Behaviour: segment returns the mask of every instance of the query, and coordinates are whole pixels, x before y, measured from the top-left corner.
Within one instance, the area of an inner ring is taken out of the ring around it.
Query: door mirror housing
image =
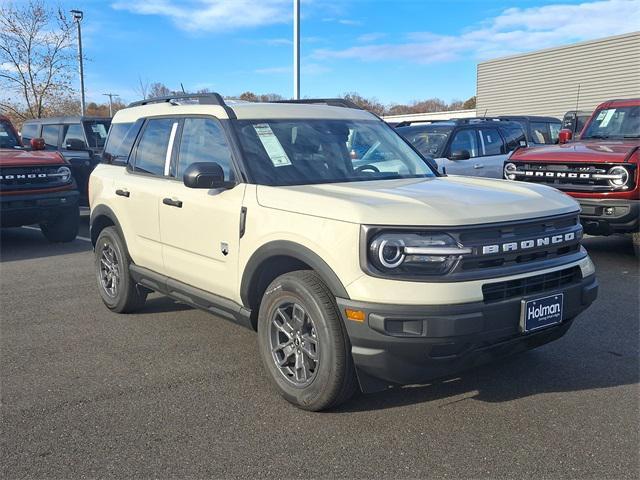
[[[75,138],[70,138],[66,140],[65,147],[66,150],[77,151],[82,151],[87,150],[86,144],[83,140]]]
[[[466,160],[471,158],[470,152],[467,150],[462,150],[458,151],[455,151],[450,154],[448,158],[455,161],[458,160]]]
[[[229,189],[235,187],[235,182],[225,181],[223,168],[218,163],[212,162],[196,162],[189,166],[184,173],[183,178],[184,185],[190,188],[207,189]]]
[[[558,143],[560,144],[564,144],[571,140],[572,138],[572,131],[569,129],[561,129],[558,135]]]
[[[30,148],[33,150],[45,150],[45,140],[42,138],[34,138],[30,140]]]

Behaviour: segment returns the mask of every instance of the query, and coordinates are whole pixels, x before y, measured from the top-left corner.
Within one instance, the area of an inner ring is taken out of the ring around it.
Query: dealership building
[[[489,60],[477,65],[477,102],[476,111],[478,116],[515,115],[523,114],[551,116],[562,118],[567,111],[576,110],[592,111],[600,103],[608,99],[625,98],[640,98],[640,31],[575,44]]]

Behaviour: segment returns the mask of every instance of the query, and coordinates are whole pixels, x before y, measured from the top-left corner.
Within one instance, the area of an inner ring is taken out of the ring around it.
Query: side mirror
[[[209,189],[217,189],[222,188],[227,189],[236,186],[234,182],[225,181],[224,175],[224,171],[218,163],[212,162],[196,162],[189,166],[184,173],[183,178],[184,185],[190,188]]]
[[[83,140],[75,138],[69,138],[68,140],[67,138],[65,145],[65,149],[73,151],[82,151],[87,150],[86,144]]]
[[[461,150],[459,151],[455,151],[450,154],[448,158],[455,161],[460,160],[466,160],[470,158],[471,158],[470,152],[467,150]]]
[[[32,150],[44,150],[45,148],[45,140],[42,138],[34,138],[30,140],[30,146]]]
[[[558,143],[560,144],[564,144],[571,140],[572,138],[572,131],[568,129],[561,129],[558,135]]]

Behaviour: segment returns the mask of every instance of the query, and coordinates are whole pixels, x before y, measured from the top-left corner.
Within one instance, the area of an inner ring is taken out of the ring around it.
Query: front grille
[[[580,267],[574,267],[549,273],[514,280],[492,283],[483,285],[482,290],[485,303],[500,301],[516,297],[522,297],[556,289],[570,285],[581,280],[582,276]]]
[[[60,165],[55,166],[39,166],[17,167],[7,167],[0,169],[0,190],[5,191],[14,191],[58,187],[70,182],[62,182],[60,178],[57,174]]]
[[[620,189],[611,186],[606,178],[599,178],[603,175],[607,175],[608,170],[616,164],[592,164],[584,163],[568,164],[526,162],[528,163],[516,163],[516,171],[512,173],[516,176],[516,180],[521,181],[549,185],[564,191],[577,191],[606,192]],[[624,164],[625,168],[634,169],[634,164]],[[632,170],[630,174],[631,178],[635,178],[635,174]],[[625,190],[633,187],[632,183]]]

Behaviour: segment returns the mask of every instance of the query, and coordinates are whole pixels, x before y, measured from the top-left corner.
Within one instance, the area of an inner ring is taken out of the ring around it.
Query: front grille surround
[[[33,190],[45,188],[54,188],[63,186],[72,182],[71,176],[68,181],[61,181],[61,179],[57,174],[58,169],[62,166],[71,167],[67,165],[59,164],[58,165],[34,166],[4,167],[0,169],[0,190],[5,191],[10,191]]]

